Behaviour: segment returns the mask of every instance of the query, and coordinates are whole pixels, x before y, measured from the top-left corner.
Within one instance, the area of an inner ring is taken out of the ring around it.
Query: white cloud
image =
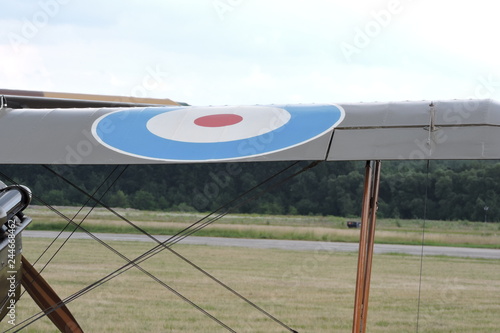
[[[52,85],[50,68],[49,70],[45,65],[43,59],[38,49],[29,45],[20,47],[20,52],[15,53],[9,45],[0,45],[0,54],[2,54],[2,60],[3,64],[0,68],[0,80],[5,88],[39,89],[36,87],[44,86],[51,87]]]
[[[160,66],[167,75],[162,83],[145,92],[152,97],[167,97],[195,104],[232,104],[390,100],[430,98],[461,98],[473,95],[480,77],[492,76],[493,83],[499,77],[494,26],[496,5],[482,0],[471,3],[396,0],[347,2],[343,1],[263,1],[222,1],[232,7],[221,17],[211,1],[150,1],[147,6],[137,0],[98,2],[68,1],[16,51],[12,47],[8,37],[12,32],[22,36],[23,27],[42,9],[40,3],[25,4],[8,2],[8,10],[0,13],[0,45],[5,65],[0,71],[0,78],[5,88],[48,90],[110,94],[130,94],[148,75],[147,69]],[[367,45],[359,48],[348,62],[340,46],[346,43],[354,44],[358,34],[379,23],[380,29],[371,31]],[[386,24],[376,17],[396,4],[400,5]],[[491,97],[500,97],[496,87]]]

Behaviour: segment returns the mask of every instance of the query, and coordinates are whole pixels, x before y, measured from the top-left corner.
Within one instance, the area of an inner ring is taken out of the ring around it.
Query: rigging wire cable
[[[136,225],[96,198],[92,198],[104,207],[154,241],[158,243],[158,245],[135,259],[136,263],[140,263],[150,258],[164,249],[168,249],[173,254],[193,267],[208,277],[221,286],[249,304],[256,309],[288,330],[293,333],[297,332],[275,317],[227,285],[186,258],[169,247],[173,245],[197,231],[205,227],[229,213],[228,206],[246,195],[262,186],[297,164],[299,162],[295,162],[253,187],[237,197],[191,225],[168,239],[164,242],[160,241],[155,237]],[[298,171],[274,184],[270,185],[259,193],[232,207],[233,208],[242,206],[242,205],[254,200],[263,194],[268,192],[272,189],[281,185],[301,173],[319,164],[322,161],[315,161]],[[76,185],[46,166],[45,167],[50,171],[67,182],[69,184],[89,197],[91,196]],[[189,229],[216,213],[222,210],[222,212],[218,215],[203,223],[192,230]],[[131,266],[124,265],[116,276],[128,270]],[[183,231],[184,235],[178,237]],[[189,230],[189,234],[184,232]]]
[[[82,219],[69,235],[58,248],[40,270],[37,271],[37,276],[40,276],[44,270],[50,263],[60,251],[63,247],[69,240],[74,233],[90,214],[97,204],[97,202]],[[72,223],[68,221],[66,225],[59,232],[56,236],[34,262],[33,267],[43,256],[55,243],[55,242],[62,234]],[[117,170],[118,166],[116,166],[101,184],[94,192],[93,195],[95,195],[104,185],[107,180],[109,180],[113,173]],[[86,205],[91,199],[89,197],[87,200],[80,208],[74,216],[69,220],[74,221]],[[128,166],[118,175],[118,176],[108,188],[101,197],[102,198],[116,182],[124,172]],[[0,175],[5,179],[12,183],[17,183],[12,179],[6,175],[2,172],[0,172]],[[7,295],[0,306],[1,309],[3,309],[9,299],[8,295]],[[26,292],[26,289],[21,292],[18,302],[23,296]],[[21,282],[22,281],[17,281],[16,288]],[[33,196],[34,199],[39,200],[37,196]],[[32,280],[27,284],[32,284],[34,280]],[[56,208],[51,208],[54,210]],[[49,207],[48,205],[45,206]]]
[[[140,267],[135,262],[129,267],[135,267],[142,271],[142,272],[185,301],[210,318],[226,329],[231,332],[235,332],[234,330],[214,316],[184,296],[149,272]],[[58,215],[66,220],[73,225],[80,229],[92,238],[125,260],[131,263],[131,260],[105,242],[100,239],[85,228],[76,224],[76,223],[40,198],[33,196],[39,201]],[[17,325],[5,331],[6,332],[16,329],[17,332],[30,325],[39,319],[40,319],[56,310],[62,306],[77,298],[77,296],[73,299],[68,298],[57,305],[48,309],[46,309],[26,319]],[[94,283],[84,288],[75,294],[82,295],[88,291],[93,289],[97,286],[91,287],[97,283],[95,281]],[[0,175],[7,179],[11,179],[1,172]],[[85,289],[86,291],[82,293]]]
[[[92,200],[91,197],[95,197],[98,192],[111,177],[119,167],[118,164],[110,173],[105,179],[94,191],[81,206],[71,219],[71,221],[74,221],[82,211],[88,203]],[[78,228],[87,218],[97,205],[97,203],[94,203],[84,217],[80,221],[77,228],[76,226],[70,233],[66,239],[56,252],[42,268],[41,267],[40,274],[47,265],[72,236]],[[65,225],[53,240],[37,259],[34,261],[33,266],[37,263],[55,242],[62,234],[71,224],[69,221]],[[128,164],[119,174],[101,196],[101,200],[114,185],[127,169]]]
[[[78,227],[80,229],[92,238],[125,260],[130,264],[129,268],[133,267],[137,268],[157,282],[194,307],[212,319],[231,332],[235,332],[235,331],[218,319],[196,304],[184,296],[150,273],[139,266],[131,260],[93,234],[82,226]],[[3,332],[8,332],[14,329],[17,330],[13,332],[17,332],[56,310],[62,306],[69,303],[77,298],[103,284],[104,283],[98,283],[105,278],[102,278],[65,299],[59,304],[36,314],[26,319],[14,327]],[[41,202],[50,208],[52,207],[42,200]],[[59,215],[69,221],[72,221],[63,215]],[[73,221],[72,224],[77,225]],[[19,325],[24,325],[20,327]],[[112,273],[107,275],[114,274]]]
[[[135,267],[158,283],[207,316],[229,331],[237,333],[233,329],[192,301],[146,270],[141,267],[119,252],[104,242],[105,246],[112,251],[131,264],[130,268]],[[49,309],[46,309],[26,319],[14,327],[3,332],[7,332],[16,329],[14,332],[18,332],[40,319],[56,310],[62,306],[67,304],[90,291],[102,285],[102,278],[72,295],[68,297]],[[82,231],[86,229],[81,227]],[[92,237],[97,240],[96,236]],[[23,325],[20,328],[19,325]]]
[[[94,204],[80,221],[65,239],[62,243],[40,270],[38,271],[37,275],[41,275],[44,270],[56,256],[67,243],[76,231],[81,225],[88,217],[97,205],[95,202]],[[64,227],[56,236],[52,241],[35,261],[33,264],[33,267],[42,257],[62,234],[72,223],[68,221]],[[107,188],[101,196],[101,200],[104,197],[126,170],[128,168],[128,164],[118,175],[114,180],[111,185]],[[109,180],[114,172],[118,169],[117,165],[106,178],[98,187],[91,196],[95,196],[99,190],[103,187],[107,180]],[[74,215],[74,217],[69,219],[73,222],[83,209],[91,200],[91,198],[87,198],[87,199],[80,208]],[[20,297],[21,298],[27,290],[24,290]],[[28,283],[32,284],[33,280]]]
[[[218,212],[222,211],[223,216],[227,214],[229,208],[234,203],[257,189],[288,170],[300,162],[296,161],[278,172],[274,174],[228,202],[187,227],[179,231],[175,235],[171,236],[169,240],[176,238],[180,235],[190,231],[194,227],[203,226],[195,231],[197,231],[203,228],[207,225],[221,218],[222,217],[214,218],[207,223],[206,220]],[[129,220],[104,203],[94,198],[91,199],[95,200],[100,205],[133,227],[153,240],[157,242],[159,241],[146,231],[133,223],[133,222]],[[58,177],[62,179],[70,185],[85,195],[90,196],[87,192],[83,190],[75,184],[53,170],[47,166],[43,166],[48,170]],[[297,174],[294,174],[286,179],[291,178]]]
[[[416,333],[420,332],[419,331],[419,321],[420,317],[421,299],[422,284],[423,270],[424,249],[425,241],[425,230],[427,215],[428,192],[429,186],[430,160],[427,160],[426,167],[426,182],[425,189],[424,208],[423,223],[422,230],[421,243],[420,266],[419,278],[418,299],[417,309],[416,326]]]
[[[120,272],[117,269],[118,274],[111,273],[106,277],[85,288],[71,296],[66,299],[62,304],[66,304],[77,298],[87,292],[99,286],[113,278],[119,275],[130,268],[136,266],[141,270],[147,274],[143,269],[137,266],[138,263],[139,262],[134,262],[137,258],[132,261],[128,260],[130,262],[122,267],[128,267],[128,268]],[[299,174],[317,165],[320,161],[316,161],[305,167],[301,170],[292,175],[287,177],[279,182],[268,187],[268,189],[253,197],[243,202],[239,206],[249,201],[253,200],[259,196],[269,191],[270,189],[281,185],[285,182]],[[290,168],[298,162],[295,163],[269,178],[260,184],[249,190],[235,199],[231,201],[231,203],[242,197],[248,193],[259,187],[263,184],[274,178],[278,175],[282,173],[286,170]],[[217,318],[213,317],[208,313],[192,302],[193,306],[197,308],[229,330],[232,331],[228,326],[218,320]],[[271,316],[268,313],[264,312],[267,315],[272,319],[279,323],[289,330],[293,333],[297,332],[287,326],[276,318]],[[209,223],[204,225],[203,227],[227,214],[230,210],[226,210],[218,217],[212,219]],[[76,186],[70,182],[66,179],[51,169],[46,166],[45,167],[49,170],[65,180],[74,186]],[[179,297],[184,298],[183,296],[179,294],[174,290],[167,285],[165,285],[166,288],[171,289],[171,291],[177,294]],[[248,303],[256,308],[260,311],[264,311],[257,306],[253,303],[247,300]],[[156,254],[157,253],[153,253],[148,257],[143,259],[141,262]],[[204,272],[201,268],[193,264],[196,269]],[[90,196],[89,194],[77,187],[75,187],[87,195]],[[227,286],[223,285],[222,282],[215,280],[229,290]],[[93,197],[91,198],[102,204],[98,199]],[[231,291],[236,295],[242,297],[242,296],[234,291]],[[223,208],[230,204],[226,204],[226,205],[215,211],[216,212],[222,208]],[[40,318],[48,314],[49,313],[45,313],[40,316]],[[211,277],[212,276],[205,272],[207,276]],[[142,231],[147,235],[149,235],[146,231]],[[161,242],[162,247],[167,248]],[[189,261],[181,256],[185,261],[189,262]],[[191,303],[191,301],[187,299],[184,300]],[[141,228],[137,227],[139,230],[143,230]],[[162,285],[165,283],[159,281]],[[54,311],[55,307],[53,310],[49,311],[50,312]],[[29,322],[27,325],[23,326],[24,327],[30,324]],[[85,229],[81,227],[82,230],[86,230]],[[94,238],[96,236],[90,235]],[[105,204],[104,207],[108,208]],[[212,213],[207,216],[213,215]],[[36,318],[35,321],[39,319],[39,318]],[[149,236],[154,238],[152,235]],[[193,224],[194,225],[200,221]],[[131,224],[134,226],[136,224]],[[177,242],[181,240],[180,238]],[[109,277],[109,279],[105,278]],[[180,256],[179,254],[176,255]]]
[[[298,171],[275,183],[269,185],[264,189],[247,199],[231,208],[238,208],[254,200],[276,188],[279,187],[291,179],[300,174],[318,165],[321,161],[314,161]],[[221,218],[229,213],[229,211],[224,211],[217,216],[195,228],[181,235],[177,234],[171,237],[171,238],[164,242],[170,246],[175,244],[181,241],[201,229]]]
[[[256,309],[287,329],[291,332],[297,332],[267,312],[222,282],[187,259],[171,249],[168,250],[220,285],[252,306]],[[180,232],[162,243],[156,238],[123,217],[121,218],[152,239],[160,245],[151,250],[156,250],[155,252],[149,251],[134,260],[140,260],[139,263],[151,257],[162,250],[167,248],[188,236],[188,234],[169,245],[167,242],[189,228],[184,229]],[[222,210],[240,198],[275,178],[298,163],[297,161],[289,166],[260,183],[227,204],[221,207],[214,212],[209,214],[202,219],[192,224],[192,226],[218,211]],[[267,192],[271,189],[280,185],[297,175],[317,165],[320,162],[316,161],[303,168],[297,172],[289,176],[277,183],[269,186],[267,190],[264,190],[260,193],[246,200],[238,205],[238,207],[250,201]],[[193,231],[192,229],[189,235],[226,215],[230,211],[226,208],[222,213],[199,226]],[[100,202],[103,207],[113,210]],[[123,266],[123,272],[129,269]],[[74,184],[69,185],[76,186]]]

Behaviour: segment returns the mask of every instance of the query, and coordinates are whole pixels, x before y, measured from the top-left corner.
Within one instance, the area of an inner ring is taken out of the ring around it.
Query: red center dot
[[[201,117],[194,120],[194,123],[199,126],[208,127],[221,127],[233,125],[238,123],[242,121],[243,117],[233,114],[216,114],[214,115],[210,115]]]

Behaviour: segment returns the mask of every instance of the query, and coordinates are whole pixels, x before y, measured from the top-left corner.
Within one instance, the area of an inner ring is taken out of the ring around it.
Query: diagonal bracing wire
[[[109,274],[105,277],[99,280],[69,297],[64,300],[62,304],[67,304],[91,290],[105,283],[115,277],[121,274],[145,260],[174,244],[198,230],[219,219],[228,213],[229,209],[225,209],[222,213],[208,221],[203,223],[201,227],[199,225],[194,231],[190,230],[190,234],[185,234],[182,238],[178,238],[169,245],[168,244],[168,240],[162,243],[145,231],[120,215],[117,215],[140,231],[159,242],[159,245],[151,250],[124,265],[120,268]],[[276,187],[280,186],[287,181],[299,174],[317,165],[320,161],[316,161],[303,168],[299,171],[285,178],[280,181],[270,185],[264,190],[236,206],[236,208],[250,201],[254,200],[258,197]],[[265,183],[269,181],[293,166],[298,162],[296,162],[278,173],[267,179],[230,202],[231,203],[251,192]],[[206,218],[227,207],[230,204],[226,204],[212,213],[191,225],[193,226],[198,224]],[[291,332],[295,333],[297,332],[284,324],[276,318],[271,316],[270,318],[281,324]],[[178,237],[183,231],[191,229],[190,227],[188,227],[170,238]],[[253,303],[248,301],[250,305],[255,306],[259,311],[264,311]],[[32,321],[35,321],[47,314],[46,312],[45,314],[41,314]],[[99,203],[113,212],[115,211],[100,202]],[[196,269],[205,272],[200,268],[193,264]],[[187,259],[181,256],[186,262],[191,263]],[[60,177],[62,176],[49,169],[52,172]],[[241,295],[233,291],[236,295],[242,297]],[[74,184],[65,179],[69,183],[74,186]],[[222,285],[221,281],[215,281]],[[267,315],[270,316],[267,312],[263,312]],[[82,191],[80,188],[76,187],[78,190]],[[212,277],[207,272],[207,276]],[[96,236],[92,235],[90,236],[94,238]],[[198,307],[197,305],[193,304],[193,306]],[[203,312],[205,310],[198,309]],[[24,327],[31,323],[27,323]],[[226,289],[230,287],[225,286]],[[226,327],[222,322],[221,324]],[[214,317],[213,319],[217,321]]]
[[[97,205],[95,202],[91,208],[70,233],[58,248],[44,265],[38,272],[37,275],[41,275],[44,270],[57,255],[61,250],[65,246],[72,236],[81,225],[88,217]],[[56,236],[52,241],[35,261],[32,266],[34,266],[50,248],[55,242],[62,234],[72,223],[68,222],[67,223]],[[127,170],[128,166],[126,166],[118,175],[114,180],[108,187],[101,196],[101,200],[104,197],[122,175]],[[93,198],[97,193],[111,177],[118,168],[118,166],[116,166],[101,184],[97,188],[92,195]],[[71,219],[73,222],[83,209],[91,200],[90,196],[82,205],[78,211],[74,215]],[[20,299],[26,291],[26,290],[20,295]],[[34,281],[31,281],[30,284]]]
[[[126,261],[129,268],[135,267],[161,285],[191,305],[226,329],[231,332],[235,332],[235,331],[211,314],[181,294],[151,273],[141,267],[136,263],[105,242],[83,227],[79,226],[80,229],[92,238]],[[66,298],[59,304],[49,309],[46,309],[26,319],[14,327],[3,332],[8,332],[17,329],[13,332],[18,332],[31,324],[56,310],[62,306],[69,303],[74,300],[101,285],[103,280],[114,273],[114,271],[105,277],[93,283],[70,296]],[[77,224],[61,213],[56,210],[58,214],[72,224],[77,226]],[[55,209],[47,203],[39,199],[38,200],[51,209]]]
[[[171,246],[181,241],[191,235],[223,217],[230,212],[228,209],[224,209],[227,205],[224,206],[193,224],[189,227],[179,232],[165,241],[163,246]],[[238,208],[250,202],[255,200],[264,194],[269,192],[274,189],[279,187],[296,176],[318,165],[321,161],[314,161],[296,172],[276,182],[269,185],[264,189],[241,202],[231,207],[232,208]],[[250,190],[252,191],[263,185],[276,176],[284,172],[285,168],[277,174],[267,179]],[[199,222],[219,211],[222,211],[218,215],[200,224]],[[246,191],[244,195],[248,195],[250,191]],[[296,163],[286,168],[287,169],[296,164]],[[232,203],[237,200],[233,200]]]
[[[277,173],[269,177],[238,196],[192,224],[171,237],[169,240],[179,237],[187,232],[191,232],[187,236],[183,237],[179,241],[209,224],[219,219],[228,213],[231,206],[236,202],[257,189],[288,170],[300,162],[294,162]],[[136,225],[125,217],[104,203],[92,197],[97,203],[139,231],[158,243],[160,242],[143,229]],[[73,183],[47,166],[43,166],[55,175],[63,180],[86,196],[91,197],[91,195]],[[217,218],[208,219],[212,216],[221,211],[223,215]],[[297,173],[286,178],[283,182],[287,181],[297,175]],[[259,195],[261,195],[269,191],[264,191]],[[243,203],[245,203],[252,200],[248,200]],[[304,172],[302,170],[298,173]],[[205,220],[211,221],[209,223]],[[244,204],[242,204],[237,206],[238,207]],[[257,195],[254,199],[256,199]]]
[[[115,172],[119,166],[117,165],[104,180],[94,191],[81,206],[71,219],[71,221],[74,221],[82,211],[87,204],[92,200],[91,198],[96,196],[98,192],[111,177]],[[71,224],[69,221],[59,232],[56,236],[44,251],[40,255],[34,262],[33,265],[37,263],[56,241],[62,234]],[[62,243],[58,249],[45,265],[40,269],[40,274],[45,268],[65,244],[78,228],[74,228],[64,242]],[[128,164],[118,175],[108,187],[101,196],[101,200],[114,185],[127,169]],[[94,203],[86,215],[82,218],[78,224],[79,227],[87,218],[97,205],[97,203]]]
[[[56,236],[40,255],[34,262],[33,265],[37,263],[50,248],[55,242],[62,234],[71,224],[69,221],[59,232]],[[78,228],[74,228],[73,230],[58,249],[44,266],[40,269],[39,274],[43,271],[50,262],[57,254]],[[118,166],[116,166],[101,184],[94,192],[92,195],[94,197],[97,193],[111,177],[113,173],[117,170]],[[91,200],[91,198],[88,198],[70,220],[73,222],[83,209]],[[117,177],[101,196],[101,200],[105,195],[122,175],[128,166],[117,176]],[[78,224],[78,226],[82,224],[96,206],[96,202],[91,208],[87,214],[82,219]],[[11,178],[6,175],[2,172],[0,172],[0,175],[5,179],[12,183],[18,184]],[[54,207],[47,205],[51,210],[59,212]],[[39,200],[38,196],[34,195],[33,196],[34,199]]]
[[[78,228],[74,228],[70,234],[53,254],[40,270],[37,271],[37,276],[40,276],[45,269],[60,251],[69,240],[74,233]],[[33,267],[55,243],[56,241],[61,235],[72,223],[68,222],[34,262]],[[104,185],[111,177],[114,172],[118,169],[117,165],[106,178],[98,187],[94,192],[92,196],[94,196]],[[126,166],[101,196],[101,200],[121,176],[129,166]],[[91,199],[89,197],[87,200],[74,215],[71,221],[74,221],[76,218]],[[93,210],[96,207],[97,203],[95,203],[88,212],[77,225],[80,226],[90,214]],[[18,185],[14,180],[6,175],[2,172],[0,172],[0,175],[5,179],[12,183],[16,183]],[[0,306],[3,309],[9,299],[8,295],[7,295]],[[23,290],[19,297],[20,300],[27,290]],[[18,281],[16,284],[16,288],[22,282]],[[30,280],[29,284],[33,283],[34,280]],[[54,211],[58,211],[54,208],[50,207]],[[35,200],[39,197],[34,196]]]
[[[167,289],[185,301],[229,331],[232,332],[236,332],[234,330],[217,318],[190,300],[158,278],[135,263],[108,244],[100,239],[85,228],[77,224],[71,219],[40,198],[34,196],[35,198],[69,223],[80,229],[92,238],[128,262],[133,264],[129,267],[135,267]],[[3,332],[8,332],[16,329],[15,333],[21,330],[73,300],[100,285],[97,281],[64,300],[56,306],[38,313],[26,319],[17,325]],[[10,178],[0,172],[0,175],[10,180]],[[72,298],[75,294],[80,296]]]
[[[172,249],[170,247],[185,238],[199,230],[218,220],[229,213],[229,207],[236,208],[254,200],[273,189],[280,186],[297,175],[308,170],[317,165],[321,161],[316,161],[311,163],[297,172],[277,182],[267,186],[265,189],[238,204],[231,207],[232,204],[274,179],[300,162],[295,162],[261,182],[229,202],[172,236],[163,243],[155,237],[126,218],[102,202],[95,198],[91,198],[95,200],[102,206],[157,243],[158,245],[135,259],[140,263],[150,258],[165,249],[169,250],[173,254],[190,265],[203,274],[268,317],[288,330],[293,333],[296,331],[236,291],[188,259]],[[87,196],[92,196],[70,181],[46,166],[45,167],[50,171]],[[122,270],[116,276],[128,270],[132,266],[126,267],[126,265],[118,270]],[[216,216],[216,212],[221,212]],[[209,217],[215,215],[211,219]]]

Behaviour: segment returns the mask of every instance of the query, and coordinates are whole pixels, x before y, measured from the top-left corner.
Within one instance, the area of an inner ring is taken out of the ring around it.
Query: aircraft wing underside
[[[200,107],[179,105],[128,107],[35,109],[20,109],[4,107],[0,110],[0,164],[130,164],[226,162],[302,160],[392,160],[431,159],[500,159],[500,104],[491,100],[451,100],[441,101],[309,105],[225,106]]]

